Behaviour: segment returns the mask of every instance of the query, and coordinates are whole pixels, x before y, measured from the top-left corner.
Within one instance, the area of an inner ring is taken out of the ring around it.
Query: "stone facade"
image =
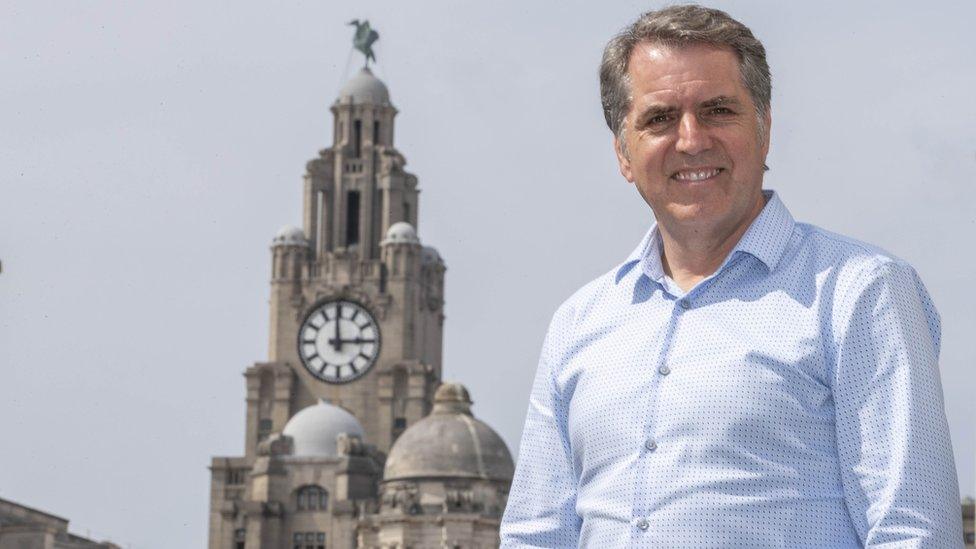
[[[97,542],[68,532],[69,520],[7,500],[0,499],[0,549],[120,549],[117,545],[110,542]]]
[[[245,455],[211,459],[210,549],[271,548],[497,548],[498,530],[514,468],[509,450],[493,430],[472,416],[470,396],[461,385],[441,383],[445,264],[435,248],[422,246],[417,236],[418,206],[417,178],[404,170],[405,160],[393,145],[395,109],[384,84],[364,68],[344,86],[332,107],[334,144],[307,163],[304,181],[303,228],[284,227],[272,241],[269,357],[246,370]]]

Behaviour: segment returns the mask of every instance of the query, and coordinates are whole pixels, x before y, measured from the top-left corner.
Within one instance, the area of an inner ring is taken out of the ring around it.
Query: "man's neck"
[[[720,266],[761,212],[765,204],[765,196],[756,205],[749,215],[730,229],[718,227],[711,230],[705,230],[697,227],[675,230],[658,223],[662,241],[661,261],[664,273],[672,279],[682,290],[687,292],[702,280],[712,275]]]

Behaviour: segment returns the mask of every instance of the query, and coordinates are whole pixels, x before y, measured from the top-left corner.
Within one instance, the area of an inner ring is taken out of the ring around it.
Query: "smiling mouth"
[[[725,169],[720,168],[701,168],[703,169],[682,170],[677,172],[672,175],[672,178],[678,181],[687,182],[696,182],[708,180],[715,177]]]

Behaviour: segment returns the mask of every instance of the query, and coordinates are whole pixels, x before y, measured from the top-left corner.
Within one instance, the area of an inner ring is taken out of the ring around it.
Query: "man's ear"
[[[622,145],[618,137],[616,135],[613,139],[614,148],[617,158],[620,172],[627,181],[633,183],[632,171],[629,159],[622,149]]]

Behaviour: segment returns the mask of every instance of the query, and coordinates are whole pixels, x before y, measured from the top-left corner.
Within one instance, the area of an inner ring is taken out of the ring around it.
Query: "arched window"
[[[315,485],[309,485],[299,489],[296,494],[296,507],[298,511],[309,511],[326,510],[328,501],[328,492],[324,489]]]

